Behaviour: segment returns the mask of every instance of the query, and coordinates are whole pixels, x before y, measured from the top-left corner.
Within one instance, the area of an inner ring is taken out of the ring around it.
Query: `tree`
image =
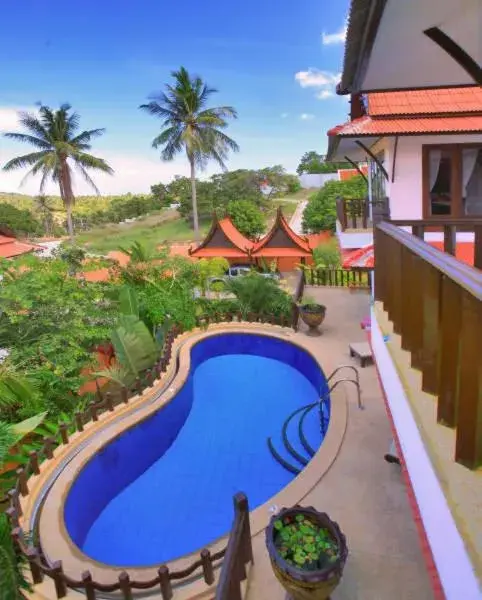
[[[233,201],[242,200],[249,201],[259,206],[263,204],[264,198],[260,188],[262,178],[256,170],[238,169],[238,170],[217,174],[212,176],[211,180],[214,185],[216,199],[218,206],[222,205],[226,206],[229,202]]]
[[[72,212],[75,201],[73,190],[72,166],[77,168],[86,181],[98,193],[98,189],[88,173],[92,169],[112,174],[113,170],[104,160],[87,153],[91,149],[90,141],[104,133],[104,129],[85,130],[79,133],[79,116],[76,112],[70,113],[71,108],[70,104],[62,104],[59,110],[54,111],[46,106],[41,106],[39,110],[39,116],[24,112],[19,112],[19,121],[28,133],[9,133],[3,134],[8,138],[32,145],[37,151],[17,157],[7,162],[3,168],[6,172],[21,168],[32,167],[26,176],[41,174],[40,193],[42,193],[49,178],[59,184],[61,198],[67,214],[67,222],[68,230],[72,243],[74,239],[74,233],[72,219]]]
[[[49,198],[42,194],[37,196],[33,200],[34,204],[34,208],[37,213],[40,217],[42,221],[45,233],[48,236],[52,235],[54,226],[53,212],[54,210],[51,202]]]
[[[42,231],[41,225],[32,215],[29,210],[19,209],[7,203],[0,203],[0,228],[5,228],[5,230],[9,230],[16,235],[40,235]],[[5,231],[5,235],[10,232]]]
[[[352,168],[352,164],[345,162],[327,162],[325,156],[313,151],[309,151],[303,155],[297,168],[297,172],[300,176],[303,173],[312,174],[335,173],[340,169]]]
[[[150,103],[141,105],[140,108],[163,120],[163,130],[152,142],[154,148],[162,147],[161,158],[166,161],[171,161],[178,153],[185,152],[189,161],[192,195],[193,222],[196,240],[199,240],[199,224],[196,191],[196,167],[203,169],[209,159],[213,159],[224,169],[229,149],[237,152],[239,148],[235,141],[226,135],[223,130],[228,126],[227,118],[237,118],[236,110],[229,106],[206,108],[207,101],[217,90],[210,88],[199,76],[191,76],[185,68],[181,67],[178,71],[173,71],[174,85],[166,84],[166,92],[161,92],[152,97]]]
[[[265,231],[265,224],[263,216],[260,210],[256,205],[249,201],[244,200],[230,201],[227,207],[227,213],[232,220],[237,229],[244,235],[249,238],[257,238]]]
[[[357,198],[362,198],[366,197],[368,191],[366,181],[360,176],[344,181],[329,181],[316,193],[312,195],[304,211],[302,224],[303,232],[336,231],[336,198],[341,197],[346,199]]]

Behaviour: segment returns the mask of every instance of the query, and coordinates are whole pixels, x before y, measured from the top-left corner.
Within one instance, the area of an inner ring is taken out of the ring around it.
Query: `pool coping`
[[[72,484],[86,463],[104,446],[120,435],[127,429],[146,419],[171,401],[185,382],[190,372],[192,347],[204,339],[227,333],[249,333],[272,337],[291,343],[309,354],[324,372],[323,366],[299,338],[293,340],[294,332],[277,326],[254,324],[223,323],[211,327],[207,330],[197,329],[176,338],[173,347],[173,357],[164,378],[155,382],[152,388],[127,405],[111,413],[104,413],[99,421],[77,436],[73,436],[71,443],[66,448],[59,447],[56,451],[54,460],[49,462],[33,480],[30,493],[23,506],[24,514],[21,524],[27,529],[33,529],[37,512],[39,510],[38,529],[42,549],[48,561],[62,560],[64,572],[72,578],[79,579],[83,571],[90,570],[95,581],[105,584],[115,582],[120,572],[127,571],[132,579],[140,581],[151,579],[156,576],[158,567],[115,567],[89,558],[71,540],[64,522],[63,508]],[[252,537],[265,529],[273,513],[281,507],[295,505],[301,501],[330,469],[340,449],[347,428],[348,408],[345,392],[340,388],[332,394],[330,422],[326,436],[318,451],[301,473],[279,492],[262,505],[250,512]],[[200,549],[168,563],[171,570],[184,569],[198,557]],[[218,539],[208,546],[213,553],[226,546],[227,535]],[[45,487],[50,484],[46,496]]]

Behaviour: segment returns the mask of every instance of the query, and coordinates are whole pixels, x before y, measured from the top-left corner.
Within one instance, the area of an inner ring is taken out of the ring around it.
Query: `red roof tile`
[[[375,264],[374,255],[374,248],[372,244],[363,248],[354,251],[345,256],[343,262],[343,268],[373,268]],[[461,261],[473,267],[474,259],[474,242],[458,242],[456,246],[456,258]],[[427,242],[433,247],[443,251],[443,242]]]
[[[16,238],[0,235],[0,258],[11,258],[37,250],[41,249],[40,247],[34,244],[27,243],[18,241]]]
[[[424,115],[449,113],[461,113],[482,112],[482,87],[473,87],[469,88],[457,88],[390,92],[368,93],[368,114],[372,116],[405,115]]]
[[[340,181],[345,181],[360,175],[359,171],[356,169],[341,169],[337,171],[339,176]],[[359,168],[363,174],[367,176],[368,174],[368,168],[365,164]]]
[[[328,136],[351,137],[412,134],[413,135],[421,134],[464,133],[482,132],[482,116],[431,117],[415,118],[373,118],[368,115],[336,127],[328,131]]]

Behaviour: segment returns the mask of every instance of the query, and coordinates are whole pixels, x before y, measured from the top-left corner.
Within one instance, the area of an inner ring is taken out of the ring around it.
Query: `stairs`
[[[328,429],[330,414],[330,392],[340,384],[346,382],[354,384],[357,390],[358,408],[363,409],[361,398],[360,382],[358,370],[352,365],[341,365],[331,373],[327,380],[328,386],[318,401],[298,408],[286,418],[279,436],[275,438],[271,437],[267,438],[268,447],[273,458],[287,470],[296,475],[307,465],[322,443]],[[339,379],[330,384],[336,374],[343,369],[349,369],[355,374],[355,378],[346,378]]]
[[[268,447],[274,459],[278,462],[287,470],[296,475],[307,465],[318,449],[325,436],[329,419],[329,401],[319,402],[306,405],[296,410],[288,416],[284,423],[280,434],[274,440],[271,436],[267,440]],[[320,415],[320,405],[322,409]]]

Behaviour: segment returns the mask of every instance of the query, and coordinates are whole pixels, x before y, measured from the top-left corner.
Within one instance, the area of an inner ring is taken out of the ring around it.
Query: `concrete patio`
[[[347,388],[349,396],[349,412],[348,427],[340,452],[331,468],[304,498],[301,503],[327,512],[341,527],[346,536],[350,553],[341,584],[332,596],[332,600],[427,600],[435,598],[400,467],[386,463],[382,457],[388,450],[391,437],[390,425],[375,367],[371,366],[359,370],[365,411],[357,410],[355,392]],[[369,314],[369,295],[341,289],[306,286],[305,293],[327,306],[327,316],[320,338],[306,337],[306,327],[301,323],[299,332],[288,336],[294,340],[302,338],[304,343],[319,359],[328,376],[337,365],[358,363],[349,356],[348,343],[367,340],[359,322]],[[265,547],[263,531],[254,538],[254,564],[247,594],[247,600],[285,600],[284,591],[273,575]]]

